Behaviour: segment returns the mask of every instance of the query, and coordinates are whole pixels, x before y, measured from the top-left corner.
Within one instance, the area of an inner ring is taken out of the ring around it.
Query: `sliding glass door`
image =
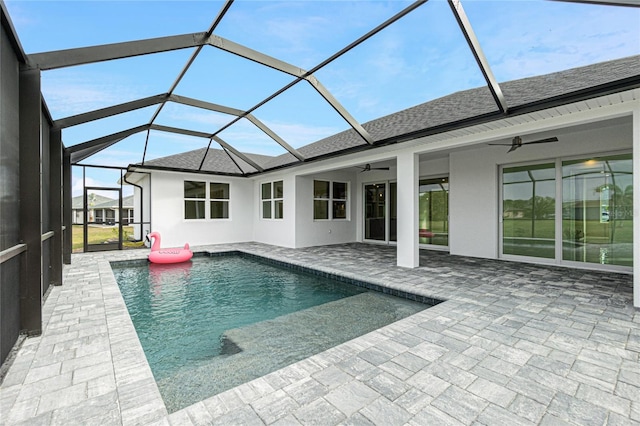
[[[397,182],[381,182],[364,185],[364,240],[391,243],[397,242],[397,215],[398,211],[397,196]],[[448,214],[448,177],[432,179],[421,179],[419,189],[419,244],[443,246],[448,246],[448,233],[449,229]]]
[[[633,225],[632,221],[633,203],[632,160],[630,155],[622,155],[584,160],[562,162],[563,201],[562,206],[562,227],[563,231],[562,260],[569,261],[632,266]]]
[[[555,259],[555,230],[556,170],[555,163],[503,168],[503,203],[502,214],[503,254],[537,257]]]
[[[424,244],[442,246],[448,246],[449,222],[449,211],[448,200],[449,186],[448,177],[440,177],[442,178],[424,179],[419,180],[419,240],[420,244]]]
[[[633,209],[632,160],[631,154],[560,161],[549,163],[502,168],[502,254],[555,260],[560,263],[595,263],[604,265],[633,266],[633,226],[632,219]]]
[[[397,182],[378,182],[380,183],[364,184],[364,239],[366,240],[389,243],[397,241]]]
[[[386,231],[387,227],[386,222],[386,183],[376,183],[374,184],[366,184],[364,187],[365,206],[364,211],[364,238],[367,240],[382,241],[386,241]]]

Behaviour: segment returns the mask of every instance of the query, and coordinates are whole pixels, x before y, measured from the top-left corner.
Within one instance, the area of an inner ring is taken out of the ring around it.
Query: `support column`
[[[51,258],[50,263],[51,267],[50,280],[52,285],[57,286],[62,285],[62,261],[63,244],[62,221],[62,162],[63,158],[61,136],[61,130],[50,130],[50,174],[49,178],[50,182],[50,225],[55,234],[51,240]]]
[[[21,332],[31,335],[40,335],[42,330],[42,244],[41,240],[42,228],[41,161],[41,121],[42,111],[40,70],[34,70],[20,71],[19,84],[19,107],[20,173],[20,233],[22,242],[28,246],[23,259],[23,266],[20,285],[20,326]]]
[[[419,164],[418,155],[413,153],[400,153],[397,158],[397,265],[403,267],[414,268],[419,266],[419,217],[418,213],[419,187]]]
[[[72,242],[72,169],[71,165],[70,154],[64,152],[63,159],[63,177],[62,188],[63,224],[65,228],[63,232],[63,263],[68,265],[71,264]]]
[[[633,290],[634,307],[640,308],[640,105],[633,112],[632,136],[633,140],[633,233]]]

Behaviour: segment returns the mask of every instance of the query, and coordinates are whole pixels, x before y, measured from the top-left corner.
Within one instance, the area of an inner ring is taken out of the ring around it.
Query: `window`
[[[283,181],[276,181],[274,182],[263,183],[261,187],[262,213],[262,219],[283,219],[284,203]]]
[[[134,221],[134,210],[132,209],[123,209],[124,215],[123,220],[123,224],[128,225],[128,224],[132,224]]]
[[[209,183],[209,192],[207,192],[207,182],[193,181],[184,181],[184,219],[204,219],[207,217],[206,206],[209,205],[209,218],[214,219],[229,219],[229,196],[230,192],[228,183]]]
[[[229,184],[225,183],[210,183],[210,219],[229,219]]]
[[[185,219],[205,219],[205,208],[206,188],[206,182],[190,181],[184,181],[184,215]]]
[[[348,186],[346,182],[335,182],[314,180],[313,185],[314,220],[344,219],[348,219]]]

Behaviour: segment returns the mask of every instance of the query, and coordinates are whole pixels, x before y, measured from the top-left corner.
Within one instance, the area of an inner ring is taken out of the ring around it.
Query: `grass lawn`
[[[608,223],[601,223],[595,220],[586,221],[586,223],[568,220],[563,220],[563,228],[567,234],[563,238],[570,239],[568,233],[572,226],[580,230],[585,226],[587,240],[584,242],[600,242],[604,243],[609,242],[611,238],[616,243],[633,243],[633,224],[631,220],[619,220]],[[555,220],[539,220],[535,221],[535,235],[532,235],[532,224],[531,220],[523,219],[504,219],[503,229],[505,238],[532,238],[553,239],[555,234]]]
[[[90,226],[88,232],[88,244],[100,244],[106,241],[110,241],[117,242],[117,235],[118,227]],[[83,225],[72,225],[72,252],[82,252],[84,249]],[[133,226],[123,226],[123,248],[140,248],[145,246],[142,242],[129,241],[127,236],[133,234]]]

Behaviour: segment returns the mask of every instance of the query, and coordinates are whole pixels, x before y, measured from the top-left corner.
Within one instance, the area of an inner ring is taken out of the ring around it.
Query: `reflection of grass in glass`
[[[448,231],[448,224],[446,221],[445,223],[441,222],[432,222],[429,227],[429,223],[422,223],[421,221],[420,225],[420,229],[427,229],[435,233],[447,233]]]
[[[606,223],[601,223],[597,220],[586,221],[586,242],[599,243],[606,243],[610,241],[613,233],[613,243],[633,243],[633,224],[632,220],[617,220]],[[563,230],[569,230],[574,229],[582,232],[583,228],[583,221],[563,220]]]
[[[553,219],[541,220],[536,220],[534,224],[535,235],[532,235],[532,221],[529,219],[503,219],[503,233],[505,238],[546,238],[553,239],[555,235],[555,222]]]
[[[90,227],[88,234],[89,244],[101,244],[106,241],[117,241],[117,233],[113,231],[118,229],[114,227]],[[72,252],[78,252],[83,250],[83,225],[72,225]],[[123,240],[125,239],[127,235],[133,235],[133,226],[123,226]],[[130,247],[138,247],[143,246],[143,243],[136,243],[123,241],[123,246]]]
[[[422,244],[427,244],[443,246],[448,246],[448,235],[435,235],[434,237],[430,238],[419,238],[419,243]]]
[[[613,241],[617,243],[633,243],[633,225],[632,220],[618,220],[614,222],[606,223],[600,223],[598,220],[586,221],[586,236],[592,243],[594,239],[604,242],[609,241],[613,232],[614,236]],[[527,219],[503,219],[504,238],[554,238],[555,232],[555,224],[554,220],[539,220],[535,221],[535,235],[531,235],[531,221]],[[568,239],[567,235],[571,229],[579,231],[583,231],[583,222],[568,220],[563,220],[563,235]]]

